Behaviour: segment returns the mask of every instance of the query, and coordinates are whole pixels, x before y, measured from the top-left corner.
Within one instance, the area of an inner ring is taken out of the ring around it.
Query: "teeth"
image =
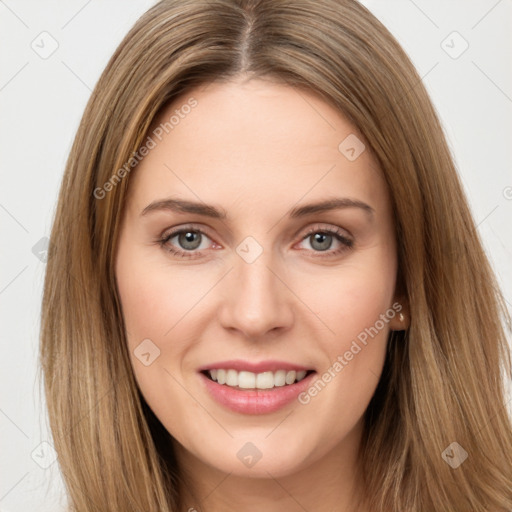
[[[237,372],[234,370],[228,370],[228,372],[234,372],[235,378],[231,385],[233,387],[239,386],[240,388],[249,389],[256,387],[256,374],[249,372],[245,371]]]
[[[258,389],[270,389],[274,387],[274,377],[273,372],[268,372],[260,373],[256,375],[256,380],[255,378],[256,383],[255,387]]]
[[[280,387],[298,382],[304,379],[307,372],[303,370],[299,371],[293,371],[279,370],[275,372],[270,371],[256,374],[252,372],[244,371],[239,372],[233,369],[213,369],[208,372],[212,379],[220,384],[224,384],[233,387],[238,387],[242,389],[271,389],[275,387]]]
[[[237,386],[238,384],[238,374],[235,370],[229,369],[226,373],[226,385],[231,386]]]
[[[274,373],[274,385],[278,387],[283,386],[286,384],[286,373],[288,373],[284,370],[278,370],[278,371]]]
[[[286,384],[290,385],[291,384],[295,381],[296,377],[296,372],[294,371],[291,371],[287,372],[285,380]]]
[[[306,375],[307,371],[303,370],[296,372],[296,377],[297,381],[300,381],[304,379]]]

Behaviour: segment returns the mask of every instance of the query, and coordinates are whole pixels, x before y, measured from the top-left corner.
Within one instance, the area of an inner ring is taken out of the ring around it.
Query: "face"
[[[397,262],[390,198],[382,174],[354,125],[313,93],[262,80],[211,83],[177,98],[153,125],[148,152],[132,175],[116,256],[116,277],[125,321],[133,370],[144,399],[171,435],[179,458],[239,476],[287,476],[334,456],[354,462],[362,429],[362,417],[376,387],[384,362],[388,331],[399,327],[395,293]]]

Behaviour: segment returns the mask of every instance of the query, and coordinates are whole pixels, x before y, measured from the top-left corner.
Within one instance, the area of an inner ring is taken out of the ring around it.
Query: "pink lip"
[[[262,373],[268,371],[274,372],[282,369],[283,370],[291,371],[292,370],[299,371],[303,370],[307,371],[313,369],[302,366],[282,361],[272,360],[262,361],[257,363],[241,360],[231,360],[229,361],[222,361],[213,363],[203,367],[199,368],[200,372],[213,369],[233,369],[239,372],[242,371],[248,371],[254,373]]]
[[[298,395],[311,385],[312,380],[316,374],[315,371],[297,383],[280,387],[275,387],[268,390],[242,390],[219,384],[217,382],[210,379],[203,373],[199,374],[207,391],[214,400],[221,405],[237,413],[257,415],[275,412],[296,400]],[[228,365],[227,368],[237,369]],[[222,366],[216,366],[216,368],[222,368]],[[282,365],[280,369],[284,369]]]

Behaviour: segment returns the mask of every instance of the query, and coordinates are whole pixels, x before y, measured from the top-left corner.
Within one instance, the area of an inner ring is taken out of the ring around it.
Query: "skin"
[[[133,371],[144,398],[169,433],[185,479],[183,510],[314,511],[352,510],[362,489],[356,472],[364,412],[374,392],[384,363],[388,331],[404,328],[397,315],[305,406],[295,401],[275,413],[248,415],[230,411],[212,399],[205,391],[197,368],[216,361],[235,359],[257,361],[276,359],[303,365],[323,374],[365,329],[371,326],[394,304],[397,267],[396,246],[390,199],[384,179],[369,150],[365,150],[355,161],[349,161],[337,147],[351,133],[364,138],[340,113],[312,93],[260,79],[215,82],[188,92],[172,103],[154,124],[167,119],[193,96],[198,103],[145,157],[132,174],[116,258],[116,278],[125,320]],[[211,204],[226,211],[226,220],[167,210],[156,210],[140,215],[151,202],[170,197]],[[361,201],[373,208],[373,214],[354,206],[292,219],[287,214],[293,207],[338,196]],[[157,241],[174,228],[187,228],[190,223],[206,232],[191,258],[175,256],[167,248],[187,251],[183,237],[175,236],[164,245]],[[335,238],[322,244],[306,232],[311,228],[337,228],[354,243],[349,249]],[[264,252],[250,264],[235,251],[248,235],[254,238]],[[143,365],[133,352],[148,337],[161,353],[149,366]],[[262,453],[262,458],[250,468],[241,463],[236,453],[249,441]]]

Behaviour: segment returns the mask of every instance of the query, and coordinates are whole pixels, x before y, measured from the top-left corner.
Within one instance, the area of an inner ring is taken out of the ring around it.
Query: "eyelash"
[[[325,258],[335,256],[345,251],[350,250],[353,246],[353,240],[347,238],[339,228],[318,228],[318,226],[314,226],[301,238],[301,242],[305,240],[313,234],[318,233],[332,235],[343,245],[338,249],[333,251],[332,250],[320,251],[313,251],[314,254],[313,257],[321,257]],[[201,257],[198,252],[180,250],[168,245],[168,242],[177,235],[188,232],[199,233],[209,238],[210,238],[206,232],[193,226],[185,226],[185,227],[178,229],[166,234],[157,240],[161,247],[165,250],[176,256],[184,258],[194,258]]]

